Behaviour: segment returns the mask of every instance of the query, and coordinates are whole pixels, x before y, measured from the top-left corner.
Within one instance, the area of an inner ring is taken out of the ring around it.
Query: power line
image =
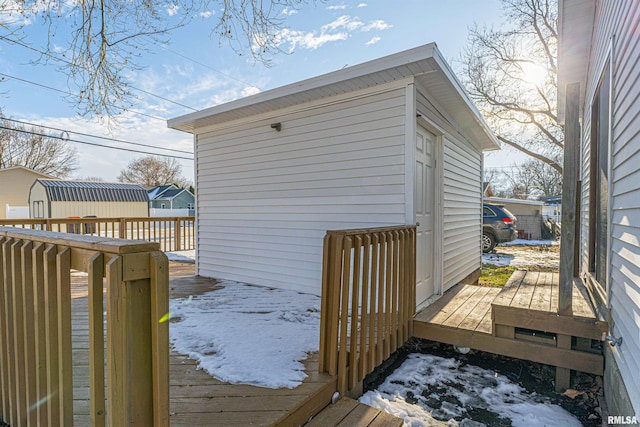
[[[0,35],[0,39],[5,40],[9,42],[28,49],[40,54],[48,57],[56,61],[65,63],[69,65],[74,65],[71,61],[51,54],[51,53],[40,50],[28,45],[28,44]],[[181,103],[153,93],[142,89],[132,85],[128,85],[133,89],[154,97],[155,97],[193,111],[199,111],[194,108]],[[85,71],[91,71],[87,70],[85,67]]]
[[[62,93],[68,96],[77,96],[70,92],[59,89],[39,83],[0,72],[0,76],[12,79],[25,83],[37,86],[43,88]],[[136,114],[145,116],[159,121],[166,122],[167,119],[162,118],[144,113],[135,110],[124,108],[124,110]]]
[[[178,159],[189,160],[193,161],[195,159],[186,157],[174,155],[154,153],[154,152],[131,149],[127,148],[117,147],[96,143],[85,141],[69,138],[65,138],[61,136],[49,135],[31,131],[17,129],[5,126],[0,125],[0,129],[3,129],[15,132],[24,133],[32,135],[55,139],[93,146],[137,153],[154,155]]]
[[[253,84],[246,82],[221,71],[215,68],[189,57],[174,50],[173,50],[166,46],[161,46],[166,50],[176,55],[192,62],[206,68],[218,73],[224,76],[229,79],[234,80],[245,85],[249,86],[253,86]]]
[[[139,143],[113,138],[89,134],[65,129],[58,128],[22,121],[4,117],[0,119],[29,126],[35,127],[46,128],[52,130],[63,132],[71,133],[79,135],[110,141],[139,146],[181,153],[193,155],[193,152],[182,150],[161,147],[148,144]]]

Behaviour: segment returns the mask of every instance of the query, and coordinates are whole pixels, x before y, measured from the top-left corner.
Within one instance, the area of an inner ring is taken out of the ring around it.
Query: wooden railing
[[[12,426],[72,426],[74,422],[74,387],[89,387],[90,423],[94,426],[169,426],[168,322],[164,321],[168,312],[168,263],[158,244],[0,227],[0,419]],[[89,378],[75,379],[72,344],[87,326],[76,324],[78,313],[74,310],[72,318],[71,269],[88,272],[88,332],[84,332],[84,340],[88,338]],[[105,338],[105,311],[107,333]]]
[[[195,249],[195,217],[126,217],[124,218],[62,218],[20,219],[0,219],[0,226],[8,226],[31,229],[126,239],[132,239],[145,240],[159,243],[162,250],[166,252],[189,250]]]
[[[338,391],[343,394],[357,386],[370,372],[412,336],[413,317],[415,313],[415,226],[399,226],[393,227],[358,230],[328,231],[324,240],[320,352],[319,371],[338,376]]]

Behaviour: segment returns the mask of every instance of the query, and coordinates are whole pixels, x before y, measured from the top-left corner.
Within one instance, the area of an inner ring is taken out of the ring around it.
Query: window
[[[483,208],[483,216],[496,216],[496,215],[489,207],[485,206]]]
[[[599,82],[594,97],[591,110],[591,150],[589,168],[590,185],[589,194],[589,232],[588,236],[589,260],[589,270],[600,285],[604,288],[606,284],[608,220],[609,157],[610,111],[610,68],[607,63]]]
[[[193,210],[194,209],[194,205],[193,203],[189,203],[188,202],[187,207],[189,210]]]

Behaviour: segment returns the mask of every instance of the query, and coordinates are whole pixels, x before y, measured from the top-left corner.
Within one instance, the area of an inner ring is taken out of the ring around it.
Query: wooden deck
[[[290,426],[302,425],[312,416],[317,414],[330,403],[337,386],[336,376],[318,373],[318,353],[312,355],[304,362],[307,376],[302,385],[294,389],[269,389],[245,385],[233,385],[219,381],[197,368],[196,362],[172,351],[170,357],[170,421],[172,426],[208,426],[215,425],[234,426],[269,426],[273,425]],[[74,420],[76,426],[90,426],[89,412],[88,325],[86,278],[75,275],[72,279],[74,392]],[[170,298],[179,298],[206,292],[215,288],[215,281],[194,276],[193,264],[170,263]],[[364,411],[360,408],[349,415],[350,425],[396,426],[399,419],[374,409]],[[359,421],[351,424],[360,417],[364,420],[370,419],[372,414],[377,423]],[[326,427],[335,424],[321,424]]]
[[[328,426],[351,427],[402,427],[404,423],[403,420],[394,416],[358,402],[352,399],[344,397],[334,404],[328,407],[306,425],[309,427],[324,427]]]
[[[600,340],[602,333],[607,330],[607,324],[598,320],[582,285],[578,280],[574,281],[572,316],[559,316],[556,311],[558,300],[558,273],[516,271],[506,285],[501,289],[467,285],[459,285],[446,292],[439,300],[416,315],[414,319],[414,333],[416,337],[556,366],[568,377],[568,370],[575,370],[601,375],[603,370],[603,356],[591,348],[591,340]]]

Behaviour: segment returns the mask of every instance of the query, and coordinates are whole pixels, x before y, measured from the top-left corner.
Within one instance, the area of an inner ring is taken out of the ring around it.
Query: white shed
[[[630,417],[635,416],[640,423],[640,112],[640,32],[640,9],[636,1],[560,0],[560,36],[558,64],[559,116],[567,129],[576,129],[572,133],[580,137],[579,179],[582,183],[582,191],[578,196],[581,208],[579,214],[580,274],[588,288],[597,309],[609,324],[609,336],[622,339],[620,346],[605,345],[605,365],[604,384],[609,414],[616,416],[615,423],[633,424]]]
[[[417,224],[418,268],[417,303],[422,306],[430,296],[440,293],[481,269],[482,152],[499,148],[497,142],[434,43],[423,46],[169,120],[169,127],[194,134],[196,156],[197,274],[319,294],[321,290],[322,244],[326,230]]]

